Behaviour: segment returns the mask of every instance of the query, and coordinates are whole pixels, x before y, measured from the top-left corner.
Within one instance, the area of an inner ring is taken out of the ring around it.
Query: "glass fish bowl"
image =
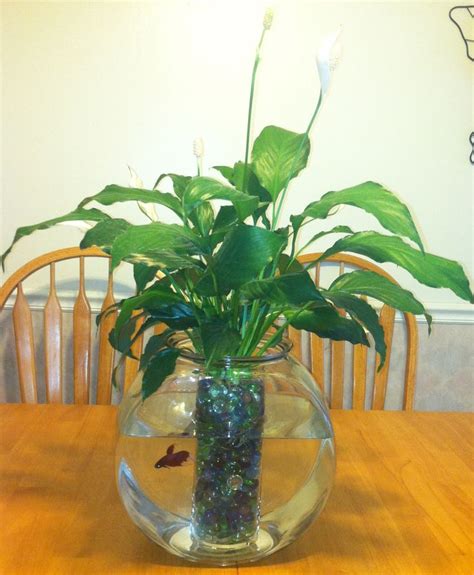
[[[129,516],[148,537],[172,553],[188,560],[210,564],[224,565],[258,560],[286,546],[297,538],[321,512],[331,491],[335,470],[335,455],[333,431],[327,408],[318,387],[305,367],[289,355],[291,344],[284,340],[259,358],[229,358],[207,369],[203,358],[195,354],[189,340],[184,336],[174,336],[168,344],[180,350],[176,369],[151,396],[142,401],[140,373],[119,407],[119,437],[116,453],[116,474],[119,493]]]

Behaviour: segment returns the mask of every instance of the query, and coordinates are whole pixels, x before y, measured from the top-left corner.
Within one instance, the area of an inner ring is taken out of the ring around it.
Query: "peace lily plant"
[[[152,189],[145,189],[138,175],[131,169],[131,188],[110,184],[97,194],[86,198],[68,214],[17,230],[12,244],[36,231],[66,222],[79,222],[86,231],[80,248],[96,246],[111,256],[113,270],[123,261],[133,265],[137,294],[123,300],[104,313],[119,311],[115,327],[110,334],[110,343],[125,356],[130,355],[133,342],[150,327],[163,323],[168,327],[162,334],[151,337],[139,362],[143,371],[142,396],[146,399],[173,371],[180,351],[167,345],[168,337],[178,330],[187,332],[197,352],[204,356],[208,365],[227,356],[261,356],[281,339],[288,326],[313,332],[319,336],[368,346],[370,333],[379,357],[379,369],[385,361],[386,346],[376,310],[360,296],[368,296],[404,312],[424,315],[430,325],[431,317],[412,293],[372,271],[359,270],[345,273],[325,287],[316,287],[310,275],[311,268],[334,254],[348,252],[359,254],[380,263],[391,262],[405,269],[418,281],[433,288],[448,288],[461,298],[472,302],[473,298],[466,275],[458,263],[426,252],[409,210],[393,193],[380,184],[370,181],[337,191],[330,191],[312,202],[300,213],[281,223],[280,216],[290,183],[306,167],[310,150],[310,131],[328,91],[340,29],[323,40],[317,60],[321,86],[315,109],[303,134],[272,125],[265,127],[251,145],[250,139],[255,82],[262,44],[271,24],[271,13],[267,12],[253,67],[244,159],[231,166],[218,166],[214,168],[222,178],[202,175],[203,142],[196,142],[197,175],[161,174]],[[338,239],[316,260],[305,267],[298,262],[298,238],[302,227],[330,217],[338,206],[350,205],[372,214],[388,233],[355,230],[342,224],[325,231],[317,230],[303,249],[313,246],[322,236],[337,235]],[[122,218],[114,218],[98,208],[88,207],[94,202],[105,207],[121,202],[138,202],[138,207],[149,220],[145,225],[134,225]],[[180,219],[180,224],[159,221],[163,208],[172,212]],[[172,180],[173,193],[165,193],[159,189],[165,179]],[[225,201],[229,204],[216,209],[213,200]],[[10,249],[2,255],[2,265]]]

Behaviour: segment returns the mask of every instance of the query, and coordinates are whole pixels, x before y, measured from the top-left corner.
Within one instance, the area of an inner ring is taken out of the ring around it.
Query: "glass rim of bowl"
[[[287,338],[283,337],[279,342],[273,345],[261,356],[228,356],[211,363],[216,366],[225,366],[231,364],[236,364],[257,365],[286,358],[293,347],[293,343]],[[202,355],[195,352],[193,346],[191,339],[185,332],[176,332],[168,337],[167,342],[167,346],[178,350],[181,357],[199,363],[206,364],[206,358]],[[273,334],[268,335],[270,336],[265,336],[260,342],[259,347],[267,342]]]

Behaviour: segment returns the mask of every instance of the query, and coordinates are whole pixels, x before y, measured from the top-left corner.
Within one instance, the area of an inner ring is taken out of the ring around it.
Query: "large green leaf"
[[[238,162],[234,164],[233,173],[233,183],[238,190],[244,191],[254,196],[258,197],[261,202],[269,203],[272,201],[272,197],[268,191],[262,186],[251,166],[252,165],[247,165],[247,170],[244,162]]]
[[[155,278],[159,268],[158,266],[150,266],[146,264],[136,263],[133,267],[134,280],[135,280],[137,291],[139,293],[143,291],[149,282],[150,282]]]
[[[432,318],[426,311],[422,303],[418,301],[410,291],[402,288],[385,277],[368,270],[357,270],[340,276],[330,285],[329,292],[354,294],[359,295],[365,295],[376,299],[400,311],[415,314],[424,314],[430,326]]]
[[[368,346],[369,344],[363,328],[359,323],[353,320],[340,316],[334,308],[329,306],[313,309],[315,310],[291,311],[286,311],[285,314],[294,328],[312,332],[323,338],[329,338],[335,340],[345,340],[355,344],[363,344]]]
[[[120,218],[115,219],[108,219],[98,223],[86,233],[80,244],[81,250],[91,246],[97,246],[107,253],[110,253],[112,245],[116,238],[128,229],[131,224],[125,220]]]
[[[270,229],[271,225],[266,215],[268,207],[272,201],[272,198],[270,194],[260,183],[252,168],[248,163],[247,167],[244,162],[238,162],[234,164],[230,181],[238,190],[243,191],[259,199],[259,205],[252,215],[254,224],[256,224],[261,217],[262,221],[267,229]]]
[[[223,240],[225,236],[238,222],[238,215],[233,205],[224,205],[226,206],[221,206],[217,214],[213,227],[211,237],[211,245],[215,248]]]
[[[190,256],[176,252],[170,249],[157,249],[138,254],[135,253],[122,259],[135,265],[140,264],[144,266],[162,269],[167,269],[168,271],[172,271],[180,269],[188,269],[192,268],[201,269],[203,265],[200,261]]]
[[[339,234],[343,233],[348,234],[354,234],[353,230],[347,226],[343,225],[333,227],[332,229],[326,231],[322,231],[316,234],[306,243],[305,248],[319,239],[328,235],[333,234]]]
[[[112,255],[112,265],[114,269],[122,260],[127,259],[136,263],[142,261],[142,263],[149,263],[145,255],[155,252],[166,251],[172,254],[183,255],[202,254],[202,240],[193,232],[187,228],[176,224],[167,224],[156,222],[139,226],[132,226],[117,238],[113,244],[111,253]],[[144,260],[139,260],[140,256],[143,256]],[[155,265],[150,260],[149,265]]]
[[[131,349],[133,342],[136,338],[135,333],[138,321],[145,315],[141,313],[133,316],[129,316],[119,326],[115,325],[113,329],[109,333],[109,341],[113,348],[125,355],[136,359],[132,354]]]
[[[201,325],[200,334],[204,353],[208,363],[218,360],[225,356],[230,356],[235,355],[240,345],[241,341],[240,335],[238,331],[230,326],[227,321],[221,318],[210,318],[203,321]]]
[[[326,218],[336,206],[349,205],[365,210],[375,216],[382,226],[393,233],[406,237],[416,243],[423,250],[422,242],[408,208],[391,192],[379,184],[369,181],[358,185],[338,191],[332,191],[325,194],[318,200],[309,204],[300,216],[292,216],[292,222],[295,229],[299,228],[303,220],[307,218],[316,219]]]
[[[145,400],[156,391],[157,391],[165,379],[174,372],[179,352],[177,349],[169,348],[164,348],[158,352],[148,363],[144,371],[142,382],[142,399]]]
[[[104,220],[110,219],[109,215],[97,209],[89,209],[77,208],[77,209],[65,215],[41,222],[33,225],[21,227],[17,229],[12,242],[8,249],[3,254],[0,258],[0,260],[3,270],[5,260],[15,243],[22,238],[30,235],[37,230],[44,230],[50,228],[59,223],[71,221],[94,221],[98,222]]]
[[[158,283],[155,284],[140,294],[123,300],[120,305],[120,312],[117,318],[114,329],[118,334],[122,327],[129,319],[134,311],[143,309],[148,310],[183,301],[181,297],[170,289],[162,286]]]
[[[226,293],[232,289],[236,289],[258,276],[265,266],[276,257],[285,244],[285,238],[278,234],[259,227],[241,224],[235,227],[228,233],[215,257],[212,267],[199,282],[196,287],[197,291],[204,295],[211,295],[215,293],[215,287],[211,272],[213,273],[217,284],[218,293]]]
[[[210,202],[204,202],[189,214],[189,218],[195,227],[203,237],[208,236],[213,226],[214,222],[214,210]]]
[[[162,306],[150,309],[149,312],[152,318],[159,320],[170,328],[178,330],[184,330],[198,326],[198,320],[192,307],[188,304],[181,301],[177,303]]]
[[[434,255],[421,252],[407,244],[398,237],[383,235],[373,231],[357,233],[339,240],[330,248],[323,253],[319,260],[323,260],[333,254],[346,251],[361,254],[381,263],[392,262],[406,269],[418,281],[428,286],[436,288],[448,288],[461,298],[473,302],[474,298],[469,286],[469,281],[462,268],[457,262]]]
[[[254,142],[252,153],[252,168],[261,184],[269,193],[274,202],[282,190],[287,186],[289,181],[296,176],[306,166],[311,144],[306,134],[300,134],[274,126],[266,126]]]
[[[345,310],[349,313],[350,317],[363,325],[373,335],[376,351],[380,354],[379,370],[383,367],[386,357],[386,346],[384,338],[384,331],[379,322],[378,316],[375,310],[364,300],[356,296],[346,293],[336,293],[327,291],[323,293],[338,307]]]
[[[156,189],[160,182],[167,177],[171,178],[173,185],[173,190],[176,196],[181,199],[183,195],[187,185],[192,178],[189,176],[185,176],[172,173],[166,173],[160,175],[157,180],[153,188]]]
[[[305,268],[297,259],[291,257],[290,255],[284,253],[279,256],[278,269],[281,274],[290,273],[302,272]]]
[[[315,286],[314,282],[308,272],[303,271],[298,273],[290,273],[273,278],[252,281],[242,286],[241,290],[241,294],[248,299],[261,299],[269,303],[277,305],[289,305],[302,306],[310,302],[318,302],[326,304],[326,300],[324,298]]]
[[[113,184],[105,187],[102,191],[95,195],[86,198],[77,206],[80,208],[93,201],[107,206],[118,202],[139,201],[145,203],[154,203],[165,206],[180,216],[183,212],[180,201],[177,198],[170,194],[153,190],[149,190],[145,189],[124,187]]]
[[[214,199],[230,201],[234,206],[238,215],[239,219],[243,220],[253,213],[259,204],[257,198],[244,193],[223,184],[217,180],[207,177],[194,177],[188,184],[182,198],[183,204],[186,214],[191,212],[204,202]]]
[[[174,331],[170,329],[166,329],[165,331],[160,334],[151,336],[146,344],[145,349],[140,359],[140,370],[144,369],[159,350],[166,346],[166,344],[170,336]]]

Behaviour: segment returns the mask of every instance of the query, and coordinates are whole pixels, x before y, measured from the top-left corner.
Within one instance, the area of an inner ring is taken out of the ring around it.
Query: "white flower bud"
[[[131,166],[128,166],[128,167],[130,174],[129,183],[129,187],[143,189],[144,187],[143,180],[142,180]]]
[[[265,30],[269,30],[271,28],[274,14],[272,9],[271,8],[267,8],[264,15],[263,22],[263,26]]]
[[[154,205],[144,202],[137,202],[140,209],[149,219],[153,221],[157,221],[158,219]],[[128,166],[130,174],[129,183],[129,187],[135,188],[144,189],[144,184],[142,180],[131,166]]]
[[[196,138],[193,142],[193,152],[196,157],[196,158],[200,159],[203,157],[204,153],[204,144],[203,140],[200,136],[199,138]]]

